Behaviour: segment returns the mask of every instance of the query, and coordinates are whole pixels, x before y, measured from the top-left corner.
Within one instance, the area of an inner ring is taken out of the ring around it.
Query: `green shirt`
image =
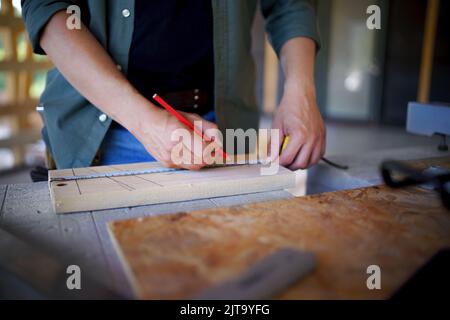
[[[226,128],[240,129],[258,128],[259,115],[254,93],[255,68],[251,53],[251,28],[258,0],[212,0],[214,33],[215,108],[218,126],[222,131]],[[48,150],[52,154],[58,169],[90,166],[111,123],[111,119],[89,102],[54,68],[47,73],[46,86],[40,100],[40,105],[44,123],[42,134]],[[57,11],[66,10],[68,6],[83,2],[90,14],[89,29],[96,38],[109,53],[120,69],[126,74],[134,24],[134,0],[117,0],[111,1],[101,0],[89,1],[22,0],[22,13],[35,54],[45,54],[39,44],[41,32],[49,20]],[[293,37],[307,37],[313,39],[319,46],[319,38],[313,8],[306,0],[260,0],[270,42],[278,56],[284,43]],[[66,62],[70,64],[70,56]]]

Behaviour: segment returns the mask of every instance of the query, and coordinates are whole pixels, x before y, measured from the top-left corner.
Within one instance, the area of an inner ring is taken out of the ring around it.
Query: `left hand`
[[[304,86],[292,85],[286,84],[285,91],[272,123],[272,129],[280,129],[280,149],[285,136],[289,136],[288,144],[280,156],[280,165],[287,167],[292,170],[302,169],[306,169],[319,162],[325,152],[326,140],[326,129],[318,107],[316,102],[315,91],[313,86],[309,89],[305,89]]]

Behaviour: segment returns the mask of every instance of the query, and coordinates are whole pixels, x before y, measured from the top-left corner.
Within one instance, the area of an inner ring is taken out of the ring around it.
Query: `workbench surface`
[[[82,270],[88,270],[95,279],[111,287],[122,295],[131,297],[131,289],[111,240],[107,227],[108,222],[139,217],[231,206],[264,201],[292,198],[291,194],[285,191],[268,192],[200,200],[126,208],[58,215],[53,212],[47,182],[42,183],[7,185],[0,185],[0,229],[4,229],[29,242],[44,248],[59,257],[63,257],[69,263],[79,265]],[[407,159],[418,159],[430,157],[449,156],[448,152],[443,154],[436,151],[434,146],[427,147],[408,148],[408,152],[400,150],[380,152],[363,155],[359,158],[351,157],[330,158],[348,164],[352,167],[347,173],[321,165],[316,167],[308,178],[308,186],[312,185],[315,192],[367,186],[379,184],[378,168],[380,161],[388,155],[392,158]],[[343,185],[338,185],[339,179]],[[9,249],[14,252],[14,247]]]
[[[0,228],[8,231],[28,242],[44,248],[55,256],[64,258],[68,263],[80,266],[81,270],[89,270],[95,279],[111,287],[122,295],[130,297],[131,289],[110,238],[107,228],[107,223],[111,221],[162,214],[244,204],[254,202],[267,201],[292,197],[290,193],[283,191],[268,192],[200,200],[107,210],[65,214],[55,214],[52,209],[47,182],[40,183],[8,185],[0,185],[0,200],[1,204],[0,221]],[[9,249],[14,251],[14,247]]]

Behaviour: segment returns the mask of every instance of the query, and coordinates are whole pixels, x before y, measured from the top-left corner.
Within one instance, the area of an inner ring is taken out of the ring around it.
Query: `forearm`
[[[311,96],[315,98],[314,69],[316,46],[315,42],[309,38],[301,37],[297,37],[286,42],[283,46],[280,53],[280,59],[285,76],[285,91]]]
[[[303,37],[298,37],[287,41],[283,46],[280,53],[282,66],[285,73],[285,86],[282,100],[272,123],[272,127],[281,130],[282,135],[290,137],[289,141],[280,158],[280,164],[287,166],[293,170],[306,168],[318,162],[325,151],[325,141],[326,136],[325,127],[316,102],[316,98],[314,80],[314,61],[316,49],[314,41]]]
[[[138,128],[142,115],[157,110],[149,107],[150,103],[134,89],[125,77],[117,68],[112,59],[105,50],[84,25],[81,30],[69,30],[66,26],[66,20],[67,16],[63,10],[54,15],[47,25],[42,35],[40,44],[53,63],[70,83],[87,99],[93,104],[114,119],[133,131]]]

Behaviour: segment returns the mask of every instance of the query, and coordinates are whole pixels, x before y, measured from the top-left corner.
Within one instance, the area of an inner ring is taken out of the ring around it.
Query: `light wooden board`
[[[252,165],[230,166],[203,169],[198,171],[190,171],[186,170],[173,172],[156,173],[108,178],[100,178],[84,180],[66,181],[50,181],[49,185],[54,211],[59,213],[106,209],[201,199],[284,189],[295,187],[295,173],[280,166],[278,173],[273,175],[262,175],[261,170],[264,166],[257,164]],[[161,167],[157,162],[71,169],[49,171],[49,179],[67,176],[146,169]]]
[[[442,205],[439,196],[433,192],[415,188],[393,190],[383,186],[334,192],[293,199],[264,202],[228,208],[216,208],[192,212],[119,221],[110,224],[110,230],[137,296],[144,299],[173,298],[186,298],[212,285],[235,277],[247,267],[265,255],[281,247],[290,247],[314,253],[317,259],[317,270],[299,282],[278,298],[288,299],[365,299],[388,298],[423,264],[438,250],[450,246],[450,214]],[[366,285],[367,269],[371,265],[378,265],[381,269],[381,290],[369,290]]]

